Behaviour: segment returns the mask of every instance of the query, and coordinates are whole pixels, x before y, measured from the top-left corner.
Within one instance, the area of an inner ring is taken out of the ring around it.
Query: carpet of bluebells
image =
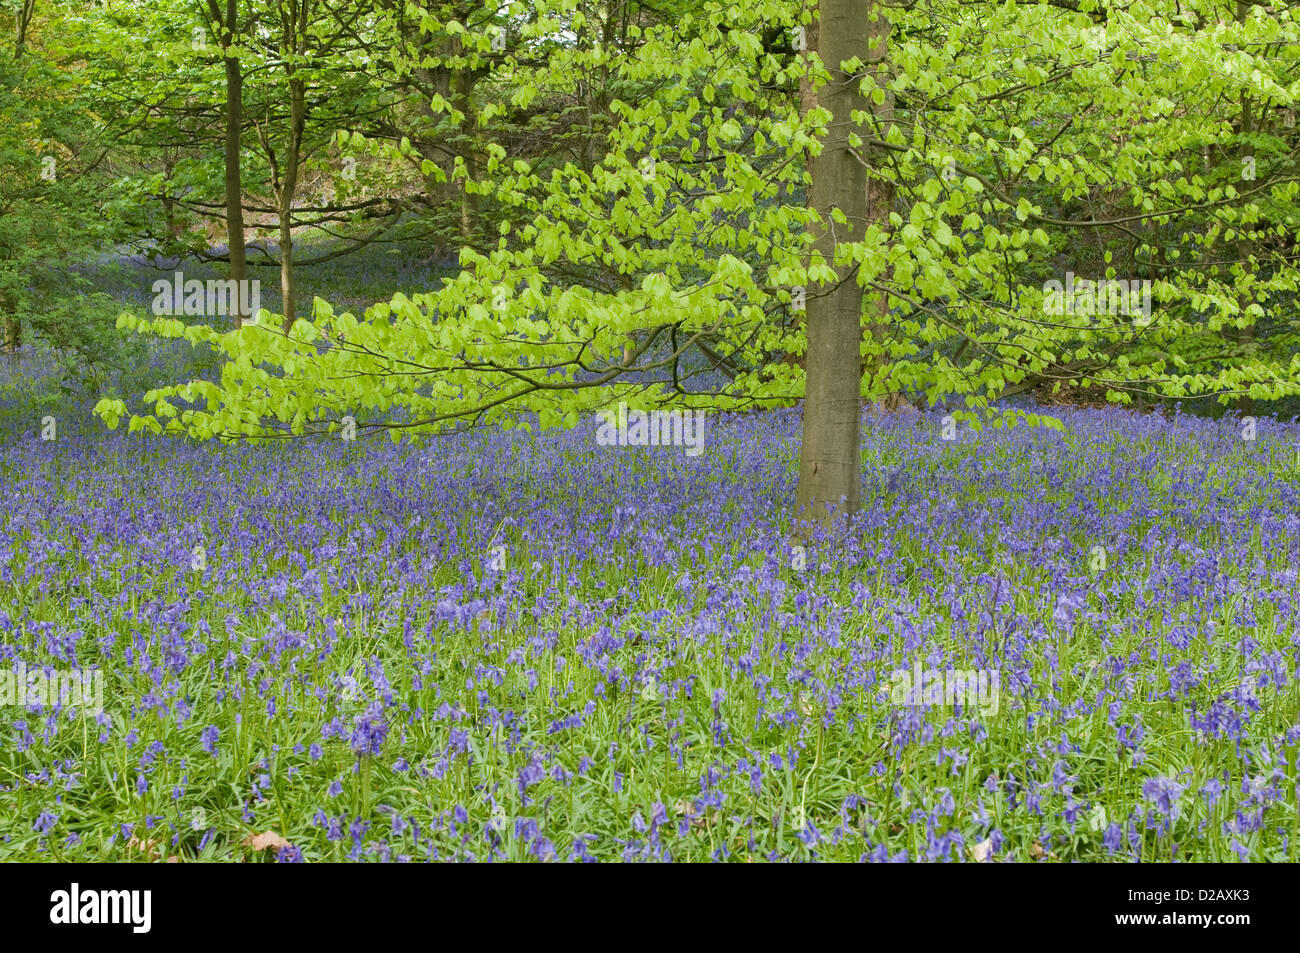
[[[1057,408],[1063,428],[962,429],[948,442],[937,413],[865,417],[863,513],[849,532],[797,547],[789,532],[800,428],[794,411],[710,417],[705,450],[597,446],[594,421],[568,432],[482,431],[416,445],[318,439],[225,447],[106,432],[74,403],[56,411],[36,399],[33,369],[6,365],[0,386],[0,666],[103,672],[103,712],[40,704],[0,709],[0,857],[75,860],[675,860],[1070,861],[1296,859],[1300,578],[1300,426],[1263,419],[1253,441],[1238,420]],[[998,672],[997,712],[960,704],[896,704],[889,677],[916,665]],[[44,413],[57,417],[56,439],[39,439]]]

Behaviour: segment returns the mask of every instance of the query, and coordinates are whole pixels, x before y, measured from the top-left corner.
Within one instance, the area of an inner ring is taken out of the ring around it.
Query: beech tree
[[[226,227],[230,279],[243,282],[248,280],[243,211],[242,141],[243,113],[243,74],[240,62],[239,51],[243,35],[239,0],[207,0],[207,10],[222,48],[225,85],[224,107],[225,133],[223,153]],[[242,313],[242,308],[234,317],[235,326],[239,327],[248,315]]]
[[[470,100],[431,99],[432,110],[471,108],[475,125],[606,72],[639,94],[607,101],[608,129],[594,164],[512,153],[509,142],[486,141],[481,162],[452,169],[464,189],[504,210],[492,248],[461,247],[459,272],[435,289],[401,293],[356,315],[317,302],[314,318],[287,325],[263,313],[234,333],[124,315],[122,327],[214,345],[226,357],[219,380],[180,383],[145,394],[146,414],[107,400],[97,410],[112,425],[227,439],[332,431],[349,415],[361,431],[413,437],[487,423],[573,427],[585,415],[616,403],[735,411],[803,402],[804,430],[797,503],[801,520],[816,524],[855,510],[861,474],[857,426],[863,403],[895,397],[948,405],[962,426],[1044,421],[998,402],[1032,387],[1093,387],[1109,399],[1271,399],[1300,394],[1300,363],[1293,352],[1257,346],[1248,329],[1266,320],[1284,341],[1293,331],[1296,174],[1285,117],[1295,106],[1296,16],[1289,7],[1208,0],[1002,2],[823,0],[815,7],[766,0],[743,8],[710,0],[678,3],[631,28],[616,57],[590,33],[583,5],[567,0],[508,6],[518,23],[514,43]],[[461,23],[431,16],[422,29],[458,37],[463,50],[490,55],[498,4]]]

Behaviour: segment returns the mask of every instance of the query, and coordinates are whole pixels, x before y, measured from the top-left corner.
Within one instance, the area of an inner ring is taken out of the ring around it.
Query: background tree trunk
[[[476,181],[479,173],[476,150],[478,125],[472,106],[472,96],[475,84],[475,76],[466,68],[455,73],[454,84],[457,107],[465,116],[462,131],[465,144],[464,158],[469,181]],[[476,206],[475,196],[466,188],[462,187],[460,198],[460,238],[466,244],[472,244],[475,232]]]
[[[13,360],[17,361],[21,351],[23,331],[22,323],[13,297],[0,289],[0,318],[3,322],[3,338],[0,342]],[[14,55],[15,62],[23,57],[27,39],[27,32],[35,13],[35,0],[25,0],[15,12],[15,32]]]
[[[4,332],[4,346],[9,355],[16,361],[20,353],[22,342],[22,325],[11,299],[8,295],[0,293],[0,316],[3,320]]]
[[[305,86],[300,80],[292,79],[290,83],[291,97],[291,115],[289,139],[286,151],[285,172],[280,191],[279,202],[279,232],[281,267],[281,287],[285,334],[290,331],[296,317],[295,277],[293,268],[292,208],[298,184],[303,133],[306,113]]]
[[[317,8],[310,0],[284,0],[280,8],[280,33],[278,41],[278,52],[283,61],[289,96],[289,123],[285,142],[283,175],[278,177],[277,202],[283,321],[283,330],[288,335],[296,318],[296,295],[293,252],[293,207],[299,183],[307,113],[307,85],[309,78],[304,72],[310,41],[309,28]]]
[[[1252,102],[1249,93],[1243,92],[1241,96],[1241,111],[1240,130],[1243,138],[1255,132]],[[1248,269],[1253,250],[1251,241],[1244,228],[1237,242],[1238,257],[1244,269]],[[1241,348],[1240,359],[1247,359],[1247,353],[1254,341],[1254,325],[1237,329],[1235,336]],[[1237,398],[1236,409],[1243,416],[1253,415],[1254,406],[1252,398],[1246,393]],[[1241,23],[1248,19],[1252,3],[1247,0],[1237,0],[1236,20]],[[1243,139],[1240,154],[1243,161],[1255,157],[1254,145]],[[1238,299],[1243,312],[1251,303],[1250,296],[1242,294]],[[1243,190],[1254,186],[1250,183],[1243,183]]]
[[[236,56],[226,55],[224,59],[226,86],[225,169],[225,192],[230,278],[240,283],[233,324],[238,329],[249,315],[245,314],[244,302],[251,296],[244,290],[248,278],[242,206],[241,138],[242,116],[242,89],[243,81],[240,63]],[[227,0],[224,41],[228,54],[237,34],[238,0]]]

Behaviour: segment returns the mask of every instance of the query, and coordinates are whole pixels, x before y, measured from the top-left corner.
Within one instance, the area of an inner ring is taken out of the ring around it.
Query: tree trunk
[[[467,67],[455,73],[454,84],[457,107],[465,116],[462,128],[465,150],[464,155],[468,181],[476,181],[478,177],[478,167],[476,150],[478,125],[472,104],[472,95],[475,84],[475,78]],[[477,209],[475,197],[467,187],[462,187],[460,198],[460,235],[463,243],[470,246],[473,242]]]
[[[866,70],[876,77],[877,85],[886,93],[882,103],[871,102],[870,109],[874,117],[877,138],[884,139],[893,123],[895,99],[893,92],[886,88],[888,79],[887,61],[890,24],[881,11],[866,27],[870,51]],[[882,382],[891,369],[888,355],[882,354],[864,362],[863,372],[871,383],[868,392],[876,402],[876,408],[886,412],[895,411],[908,404],[903,394]],[[895,196],[894,182],[882,176],[872,176],[868,169],[867,201],[869,222],[890,231],[889,216]],[[888,334],[889,302],[886,292],[876,291],[867,294],[867,337],[879,344]],[[866,146],[861,150],[872,170],[884,165],[883,150]]]
[[[22,326],[11,300],[8,295],[0,294],[0,315],[3,319],[5,349],[15,361],[19,357],[22,341]]]
[[[245,314],[245,303],[252,298],[246,287],[248,276],[242,207],[241,141],[242,113],[242,72],[238,57],[227,55],[224,59],[226,82],[225,180],[227,240],[229,252],[229,275],[237,284],[234,327],[238,329],[249,315]],[[238,0],[227,0],[226,13],[226,46],[228,51],[235,41],[238,14]]]
[[[1251,98],[1248,93],[1243,93],[1241,99],[1241,134],[1245,137],[1255,132]],[[1244,269],[1248,271],[1253,248],[1243,225],[1237,243],[1238,257]],[[1235,336],[1241,351],[1240,357],[1244,360],[1254,341],[1254,326],[1239,327]],[[1236,409],[1243,416],[1253,415],[1254,406],[1252,398],[1246,393],[1237,398]],[[1248,0],[1238,0],[1236,17],[1239,24],[1247,19],[1252,5]],[[1241,153],[1242,160],[1254,158],[1254,146],[1243,138]],[[1243,315],[1251,302],[1249,295],[1239,295],[1239,302]],[[1245,183],[1243,188],[1252,188],[1254,183]]]
[[[0,318],[3,322],[3,338],[0,342],[13,360],[18,361],[22,342],[22,324],[11,297],[0,290]],[[15,60],[21,59],[25,51],[27,32],[35,10],[35,0],[25,0],[16,13],[14,55]]]
[[[279,207],[279,233],[280,241],[282,301],[284,313],[284,330],[286,334],[290,331],[296,317],[295,280],[293,269],[292,208],[298,182],[302,141],[306,110],[305,99],[305,85],[301,80],[290,79],[291,117],[289,139],[286,152],[285,174],[281,185]]]
[[[807,353],[800,468],[795,515],[802,532],[828,525],[859,508],[861,474],[860,435],[861,340],[863,294],[850,265],[835,267],[836,281],[808,289],[806,305]],[[865,62],[870,54],[866,25],[874,12],[875,0],[821,0],[815,47],[831,78],[817,92],[817,104],[832,113],[822,151],[811,159],[809,201],[824,221],[813,248],[833,267],[836,245],[861,239],[869,210],[866,169],[851,150],[852,112],[869,108],[854,79],[846,75],[839,64],[855,57]],[[833,222],[830,210],[839,209],[847,218],[846,225]]]
[[[35,11],[35,0],[23,0],[22,4],[15,12],[15,59],[20,59],[24,53],[27,37],[27,33]]]

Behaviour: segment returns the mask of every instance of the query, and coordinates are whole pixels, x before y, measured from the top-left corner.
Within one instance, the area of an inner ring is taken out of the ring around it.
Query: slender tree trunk
[[[0,293],[0,315],[3,319],[5,349],[15,361],[19,357],[22,342],[22,325],[16,314],[11,298],[7,295]]]
[[[15,359],[19,356],[22,342],[22,327],[20,322],[15,316],[7,314],[4,316],[6,348],[11,357]]]
[[[597,137],[595,117],[598,110],[596,85],[599,80],[596,76],[580,79],[577,88],[578,112],[582,118],[580,122],[586,130],[581,139],[581,160],[583,169],[590,173],[602,156],[597,147]],[[590,51],[594,48],[593,30],[598,13],[588,4],[580,4],[579,8],[584,18],[584,24],[577,32],[577,46],[579,50]]]
[[[225,55],[224,60],[226,83],[225,180],[227,241],[229,252],[230,278],[237,282],[238,289],[234,325],[238,329],[247,317],[244,305],[251,295],[245,290],[248,279],[242,206],[241,141],[242,113],[242,70],[237,56]],[[238,0],[227,0],[225,25],[227,53],[235,41],[238,15]]]
[[[25,49],[28,29],[33,18],[36,4],[34,0],[22,0],[22,4],[15,12],[15,59],[21,58]]]
[[[279,220],[279,246],[281,262],[281,286],[283,313],[283,331],[288,334],[296,318],[296,305],[293,266],[293,242],[289,212],[281,208]]]
[[[465,146],[464,156],[468,181],[475,181],[479,175],[476,149],[478,125],[472,104],[472,95],[475,84],[475,78],[467,67],[456,73],[454,78],[457,106],[465,116],[462,129]],[[460,237],[465,244],[473,243],[477,210],[475,197],[468,188],[462,187],[460,199]]]
[[[801,458],[795,516],[803,532],[854,512],[859,505],[861,474],[860,437],[861,341],[863,293],[855,280],[852,266],[835,267],[836,280],[806,290],[807,353]],[[873,18],[875,0],[820,0],[816,48],[831,77],[817,92],[817,103],[832,114],[822,151],[811,159],[809,201],[824,221],[813,248],[833,267],[836,245],[861,239],[869,210],[866,169],[850,148],[853,111],[869,108],[854,79],[846,75],[839,64],[855,57],[865,63],[871,50],[864,24]],[[833,222],[830,210],[839,209],[847,218],[845,225]]]
[[[1246,136],[1254,132],[1254,121],[1251,98],[1248,93],[1243,93],[1241,100],[1241,134]],[[1237,243],[1238,256],[1243,268],[1248,268],[1253,249],[1251,239],[1242,231]],[[1237,329],[1236,338],[1241,348],[1243,359],[1254,340],[1254,326],[1249,326]],[[1253,399],[1248,395],[1241,395],[1236,402],[1236,408],[1240,414],[1247,416],[1253,414]],[[1252,4],[1246,0],[1238,0],[1236,16],[1238,22],[1244,22],[1248,17]],[[1254,146],[1248,141],[1243,140],[1240,157],[1244,160],[1254,158]],[[1250,302],[1249,295],[1240,295],[1239,302],[1243,315]]]
[[[23,327],[12,298],[0,290],[0,317],[3,321],[3,346],[13,360],[17,361],[21,351]],[[15,28],[14,59],[18,60],[23,57],[27,40],[27,32],[35,11],[35,0],[25,0],[15,12]]]
[[[465,199],[454,179],[456,163],[445,136],[434,133],[443,118],[432,109],[430,89],[449,102],[453,97],[452,71],[445,64],[434,68],[420,65],[413,70],[418,83],[412,85],[424,125],[418,129],[419,135],[411,137],[421,157],[437,164],[443,175],[442,182],[432,171],[425,179],[424,186],[432,205],[439,207],[455,205],[458,213]],[[408,41],[414,45],[418,58],[425,56],[439,61],[457,54],[460,50],[459,39],[444,40],[436,46],[413,31],[407,35]],[[450,242],[444,243],[440,240],[437,247],[438,253],[445,253]]]
[[[1243,268],[1248,269],[1253,249],[1251,239],[1242,231],[1237,242],[1237,254]],[[1252,104],[1248,96],[1243,93],[1241,126],[1243,134],[1253,132]],[[1236,337],[1244,358],[1254,339],[1254,326],[1245,326],[1237,329]],[[1243,415],[1251,415],[1253,411],[1253,400],[1249,395],[1243,394],[1237,398],[1236,409]],[[1248,142],[1244,142],[1241,149],[1242,159],[1254,157],[1254,147]],[[1239,303],[1243,316],[1250,303],[1250,295],[1239,295]]]
[[[291,119],[284,178],[281,185],[279,207],[279,233],[280,241],[282,302],[284,311],[284,332],[289,333],[296,317],[295,278],[293,267],[292,209],[298,182],[303,131],[305,123],[305,85],[299,80],[291,79]]]

